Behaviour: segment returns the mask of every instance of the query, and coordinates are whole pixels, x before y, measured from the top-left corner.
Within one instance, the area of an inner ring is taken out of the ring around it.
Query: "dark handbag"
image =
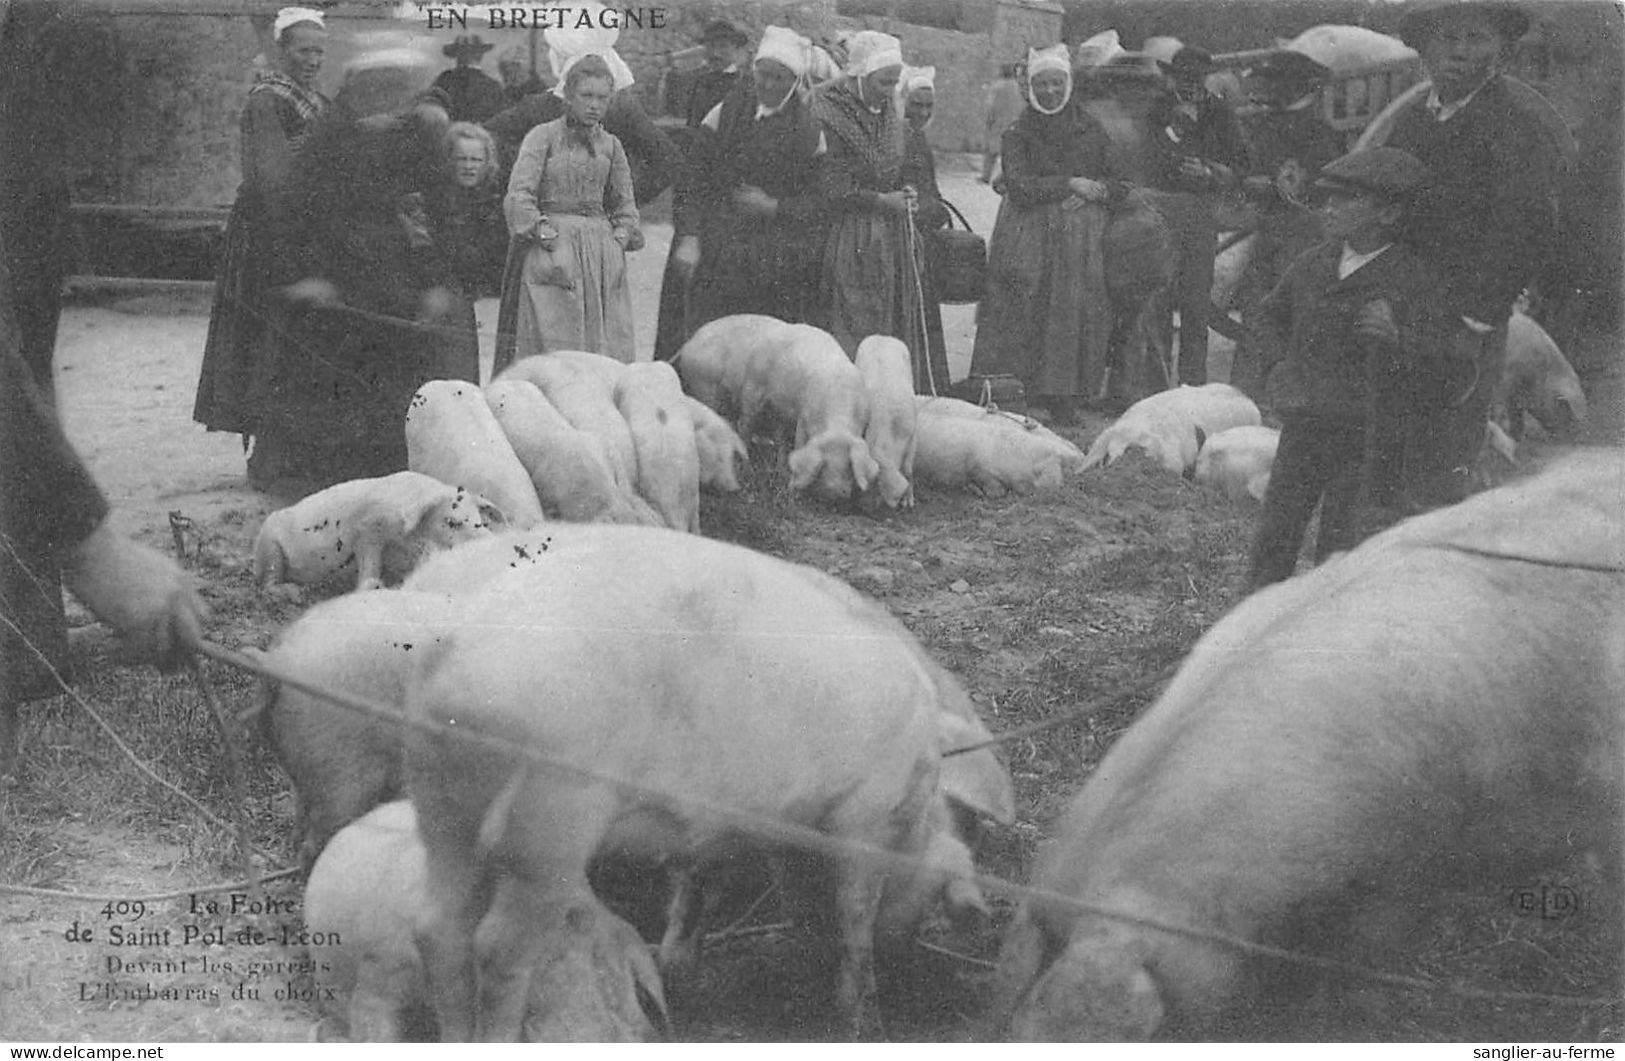
[[[926,245],[927,263],[934,283],[935,293],[941,303],[956,304],[980,302],[984,292],[986,272],[987,250],[985,238],[971,230],[962,213],[948,201],[940,200],[953,217],[958,219],[964,229],[955,229],[949,226],[930,232]]]

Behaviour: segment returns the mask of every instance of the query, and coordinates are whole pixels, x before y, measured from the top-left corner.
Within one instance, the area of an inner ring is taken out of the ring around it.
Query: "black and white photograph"
[[[371,0],[0,0],[0,1043],[21,1046],[407,1042],[1326,1043],[1462,1044],[1482,1059],[1611,1058],[1625,1032],[1625,10],[1613,0],[581,0],[504,4]]]

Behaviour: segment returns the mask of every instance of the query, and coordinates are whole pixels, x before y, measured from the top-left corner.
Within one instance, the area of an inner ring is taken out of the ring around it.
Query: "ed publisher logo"
[[[1509,901],[1514,913],[1521,917],[1538,917],[1543,920],[1557,921],[1567,919],[1578,913],[1580,902],[1578,894],[1570,887],[1541,883],[1512,888],[1509,893]]]

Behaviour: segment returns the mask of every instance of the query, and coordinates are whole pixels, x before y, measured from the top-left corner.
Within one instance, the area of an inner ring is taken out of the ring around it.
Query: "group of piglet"
[[[348,713],[289,684],[271,684],[262,718],[267,737],[295,786],[309,928],[341,943],[321,949],[336,1000],[326,1007],[319,1034],[344,1039],[639,1040],[660,1035],[665,1017],[663,982],[694,967],[711,894],[745,850],[817,862],[816,870],[782,874],[807,920],[834,976],[832,1007],[844,1035],[880,1034],[874,952],[903,947],[940,899],[954,916],[986,912],[965,835],[980,815],[1009,824],[1015,803],[1009,774],[988,748],[942,756],[990,738],[964,690],[884,608],[823,573],[724,543],[660,528],[562,523],[496,535],[438,554],[396,588],[343,596],[313,607],[282,633],[263,661],[272,671],[389,706],[401,720]],[[587,878],[609,867],[670,883],[670,911],[657,962],[632,926],[599,901]]]
[[[482,389],[464,381],[432,381],[414,394],[405,421],[409,471],[337,484],[268,516],[255,544],[255,575],[260,584],[315,584],[354,569],[358,588],[373,589],[395,583],[433,553],[507,529],[528,529],[546,521],[595,522],[659,526],[699,533],[699,488],[738,491],[737,462],[746,456],[745,445],[722,418],[684,394],[676,373],[665,363],[626,364],[590,352],[562,351],[520,360]]]
[[[1233,501],[1248,496],[1262,501],[1267,486],[1279,438],[1279,430],[1262,426],[1258,406],[1242,392],[1223,382],[1196,386],[1183,385],[1156,393],[1134,404],[1095,438],[1081,466],[1086,469],[1114,463],[1131,449],[1139,449],[1164,470],[1223,490]]]
[[[855,497],[871,508],[913,506],[915,476],[936,485],[997,496],[1059,486],[1064,472],[1081,466],[1083,454],[1072,444],[1032,420],[950,398],[915,395],[909,349],[898,339],[880,335],[868,336],[849,359],[831,334],[810,325],[789,323],[767,316],[743,314],[722,318],[700,327],[673,359],[688,394],[731,421],[746,439],[763,435],[784,442],[792,490],[808,490],[827,500],[840,501]]]

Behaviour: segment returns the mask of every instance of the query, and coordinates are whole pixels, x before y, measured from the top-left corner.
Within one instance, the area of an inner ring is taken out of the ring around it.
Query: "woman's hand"
[[[530,239],[539,244],[543,249],[551,251],[559,235],[557,228],[549,221],[544,218],[537,222],[530,232]]]
[[[1103,182],[1079,176],[1068,179],[1068,186],[1072,193],[1087,202],[1104,202],[1109,196],[1109,190],[1107,185]]]
[[[692,276],[700,261],[700,245],[697,236],[688,235],[680,238],[673,252],[672,258],[674,266],[680,276],[686,280]]]
[[[877,194],[877,205],[882,212],[901,214],[906,215],[910,210],[913,201],[905,191],[900,190],[891,192]]]

